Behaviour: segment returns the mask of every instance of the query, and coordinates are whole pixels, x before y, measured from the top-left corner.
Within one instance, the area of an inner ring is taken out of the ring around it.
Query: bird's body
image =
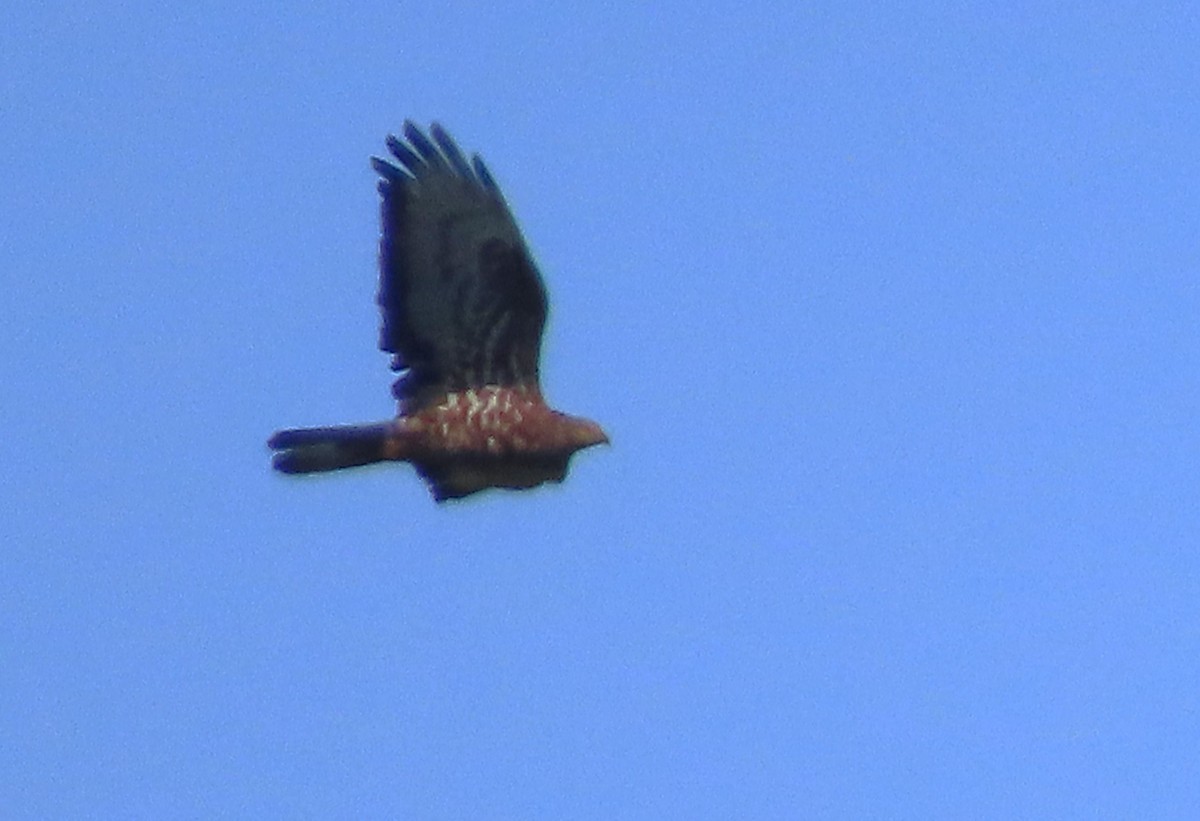
[[[452,139],[435,124],[431,129],[436,146],[414,125],[405,123],[406,144],[393,137],[387,144],[401,167],[373,158],[381,183],[383,222],[378,300],[384,316],[379,347],[393,355],[393,369],[402,372],[393,389],[401,407],[397,419],[375,424],[284,430],[271,437],[275,468],[286,473],[314,473],[386,461],[410,461],[429,484],[436,500],[459,498],[491,487],[521,489],[564,479],[570,457],[579,449],[609,441],[597,423],[552,410],[543,399],[538,378],[539,349],[547,308],[546,289],[497,185],[477,155],[469,166]]]

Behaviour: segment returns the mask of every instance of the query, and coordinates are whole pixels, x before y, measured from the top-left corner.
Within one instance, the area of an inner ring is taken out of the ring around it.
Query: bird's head
[[[567,416],[563,414],[568,441],[572,451],[578,450],[597,445],[610,443],[609,438],[600,425],[591,420],[580,417]]]

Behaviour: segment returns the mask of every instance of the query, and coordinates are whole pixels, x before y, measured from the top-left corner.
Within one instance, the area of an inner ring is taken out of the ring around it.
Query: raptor
[[[546,289],[523,236],[493,176],[477,154],[468,161],[450,135],[435,122],[427,135],[411,122],[404,123],[404,139],[387,137],[388,159],[371,158],[379,179],[382,219],[377,300],[383,316],[379,347],[392,356],[392,369],[400,375],[392,387],[400,409],[395,419],[377,423],[280,430],[269,439],[275,469],[287,474],[318,473],[389,461],[412,463],[439,503],[491,488],[525,489],[565,479],[571,457],[580,450],[610,441],[598,423],[551,409],[543,397],[539,377],[540,347],[548,309]]]

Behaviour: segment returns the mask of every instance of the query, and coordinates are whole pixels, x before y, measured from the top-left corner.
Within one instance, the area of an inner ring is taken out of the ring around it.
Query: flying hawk
[[[392,390],[400,405],[397,419],[373,424],[283,430],[270,437],[274,469],[290,474],[322,472],[386,461],[412,462],[438,502],[493,488],[522,489],[564,480],[571,456],[578,450],[609,441],[597,423],[550,409],[543,398],[539,382],[540,345],[548,308],[545,286],[513,216],[497,184],[478,154],[469,163],[448,133],[435,123],[430,129],[431,140],[411,122],[404,123],[405,142],[391,135],[386,142],[391,158],[370,160],[380,179],[382,229],[378,302],[383,314],[379,348],[392,355],[392,370],[401,373]]]

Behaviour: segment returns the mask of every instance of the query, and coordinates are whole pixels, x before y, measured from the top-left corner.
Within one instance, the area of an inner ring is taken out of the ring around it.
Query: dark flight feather
[[[371,425],[353,425],[283,430],[275,433],[267,443],[270,448],[277,451],[273,458],[273,465],[279,472],[294,474],[319,472],[366,465],[383,459],[387,437],[392,430],[388,423]]]
[[[393,369],[403,372],[393,389],[404,413],[413,413],[449,392],[490,385],[537,386],[541,338],[548,308],[545,287],[515,221],[495,181],[477,155],[470,165],[449,134],[435,123],[431,128],[432,140],[409,121],[403,129],[407,143],[390,136],[386,144],[394,162],[371,158],[381,181],[383,234],[381,240],[378,302],[383,314],[379,347],[393,355]]]

